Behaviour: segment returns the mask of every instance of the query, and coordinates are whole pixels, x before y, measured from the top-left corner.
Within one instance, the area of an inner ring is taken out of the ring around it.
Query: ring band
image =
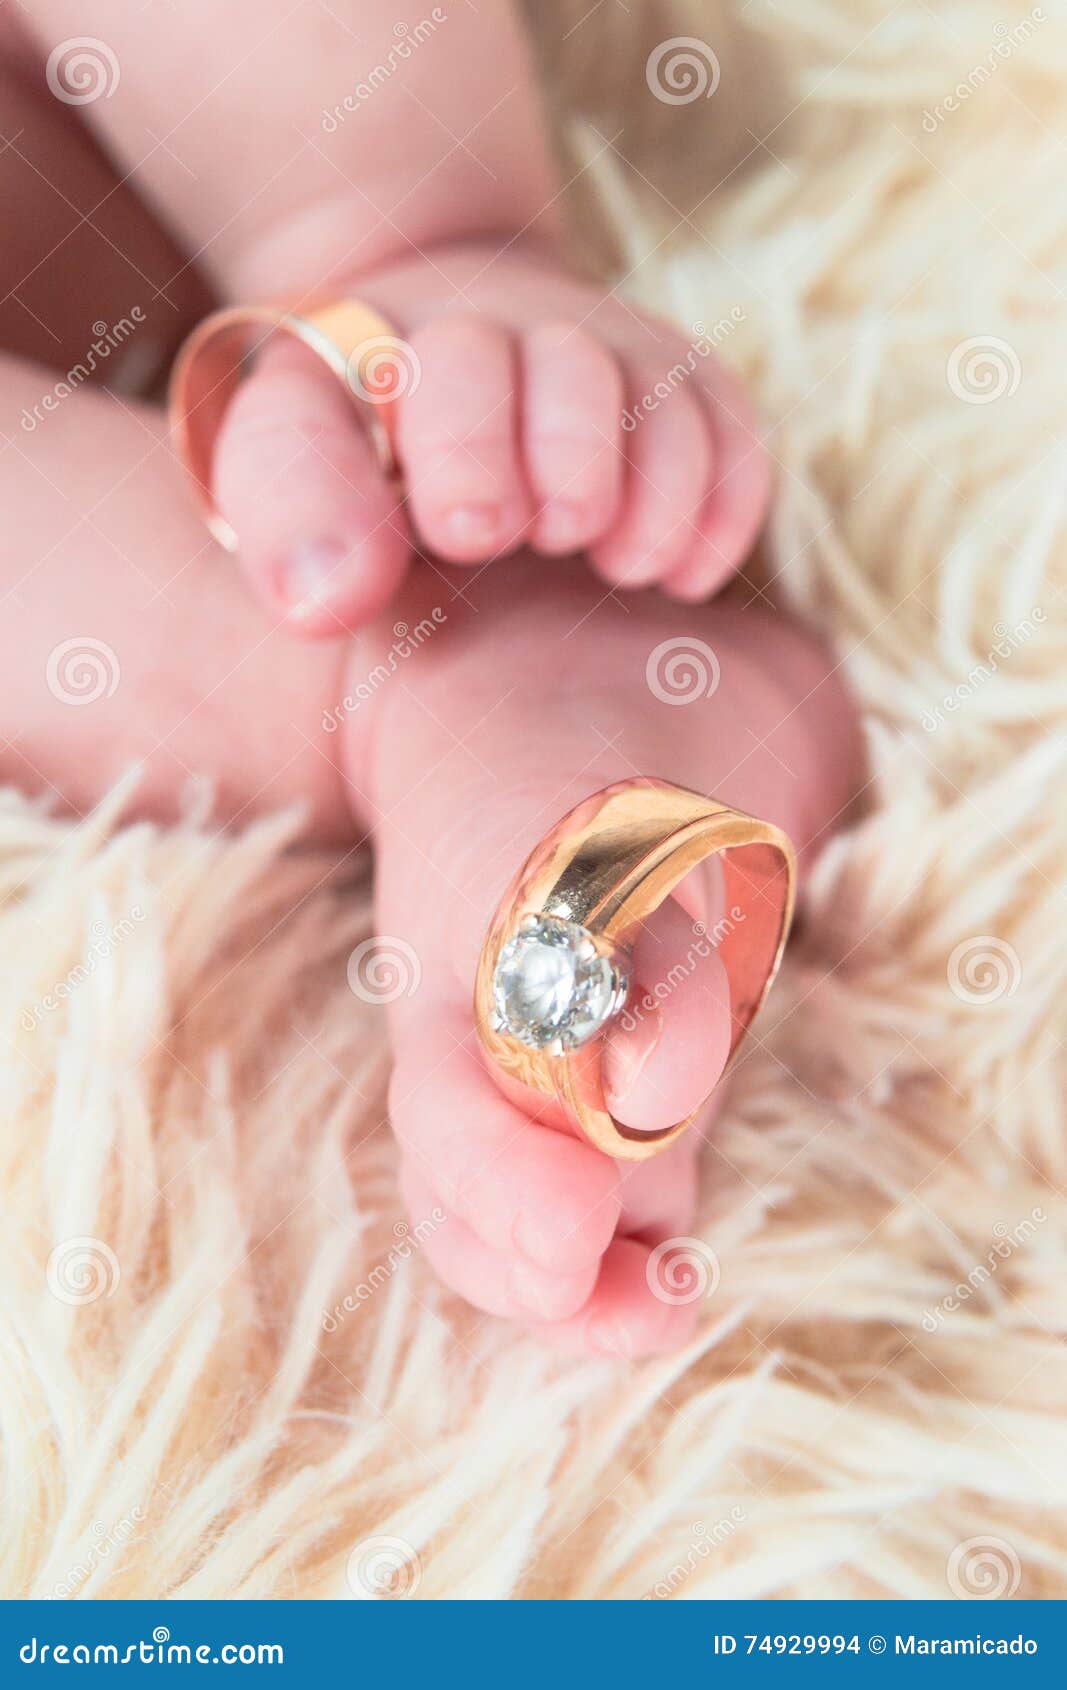
[[[601,1075],[603,1036],[622,1007],[628,987],[628,957],[637,930],[692,870],[712,856],[721,856],[730,921],[724,921],[717,950],[729,977],[731,997],[730,1063],[770,988],[780,963],[792,917],[795,895],[795,854],[789,838],[774,825],[659,779],[642,777],[611,785],[574,808],[540,841],[501,900],[482,946],[474,995],[475,1026],[489,1058],[502,1074],[560,1103],[591,1144],[615,1158],[637,1161],[659,1153],[684,1132],[701,1110],[658,1132],[641,1132],[618,1123],[606,1106]],[[552,1007],[540,1019],[527,1013],[531,1002]]]
[[[375,396],[364,377],[377,352],[399,344],[393,328],[376,310],[358,299],[343,299],[300,313],[278,305],[237,306],[213,312],[198,325],[180,348],[171,379],[169,401],[171,427],[176,450],[190,476],[208,528],[217,541],[230,551],[237,550],[237,535],[218,510],[213,494],[212,468],[215,445],[225,413],[250,358],[277,332],[290,335],[314,352],[342,382],[361,415],[382,472],[393,480],[400,474],[392,434],[391,396]]]

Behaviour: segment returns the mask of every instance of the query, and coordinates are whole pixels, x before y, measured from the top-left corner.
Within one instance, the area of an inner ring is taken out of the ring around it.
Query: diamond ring
[[[781,829],[714,800],[648,776],[604,788],[571,811],[541,840],[502,899],[484,940],[475,983],[474,1022],[490,1061],[503,1076],[557,1102],[592,1144],[616,1158],[639,1161],[661,1151],[687,1128],[699,1112],[658,1132],[639,1132],[618,1122],[606,1107],[601,1076],[602,1038],[626,1004],[632,985],[631,954],[638,929],[692,870],[712,856],[721,856],[727,903],[740,911],[718,946],[731,985],[731,1061],[775,978],[789,930],[795,894],[795,858],[791,843]]]

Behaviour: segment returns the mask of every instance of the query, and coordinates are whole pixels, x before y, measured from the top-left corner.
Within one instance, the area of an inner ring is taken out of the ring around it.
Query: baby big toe
[[[711,943],[704,922],[693,922],[672,897],[657,910],[638,937],[633,964],[635,984],[628,1003],[605,1039],[603,1068],[606,1099],[614,1116],[629,1128],[649,1132],[661,1131],[694,1112],[713,1090],[726,1065],[731,1035],[730,987],[725,967]]]
[[[380,612],[400,585],[411,556],[411,537],[394,491],[382,474],[351,395],[306,349],[281,342],[266,349],[255,372],[239,389],[224,418],[216,452],[214,482],[219,509],[236,536],[239,557],[259,597],[299,634],[331,637],[366,624]]]

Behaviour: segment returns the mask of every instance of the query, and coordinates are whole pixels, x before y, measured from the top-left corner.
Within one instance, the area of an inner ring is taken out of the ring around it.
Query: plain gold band
[[[344,385],[362,419],[383,473],[394,480],[399,474],[391,427],[391,405],[363,398],[352,379],[354,355],[384,341],[396,344],[395,330],[374,308],[355,298],[329,302],[316,309],[297,312],[278,305],[237,306],[217,311],[203,320],[185,341],[175,362],[169,396],[170,419],[175,448],[190,477],[207,526],[215,539],[229,551],[237,550],[237,534],[217,509],[213,493],[212,471],[215,446],[224,415],[251,357],[277,332],[291,335],[316,354]]]
[[[649,776],[606,787],[570,812],[541,840],[503,897],[483,943],[475,985],[474,1023],[489,1058],[505,1076],[561,1103],[590,1143],[615,1158],[636,1161],[658,1154],[682,1134],[701,1111],[657,1133],[637,1132],[616,1121],[606,1107],[601,1077],[603,1032],[576,1050],[557,1055],[531,1047],[493,1025],[493,983],[499,954],[527,914],[551,913],[577,923],[608,946],[629,948],[639,927],[692,870],[711,856],[721,855],[728,907],[742,912],[726,929],[717,948],[731,984],[731,1063],[777,973],[792,920],[796,875],[793,845],[781,829],[716,801]]]

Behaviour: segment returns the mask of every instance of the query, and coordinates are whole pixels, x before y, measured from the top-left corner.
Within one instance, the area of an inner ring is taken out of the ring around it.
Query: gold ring
[[[398,394],[394,382],[383,386],[375,375],[382,362],[396,373],[395,353],[404,346],[389,323],[375,309],[358,299],[345,299],[300,312],[278,305],[239,306],[215,311],[196,327],[180,349],[171,378],[169,402],[171,427],[176,450],[189,474],[209,531],[229,551],[237,550],[237,535],[218,510],[213,494],[212,467],[215,445],[227,406],[254,355],[278,332],[292,336],[316,354],[345,386],[367,429],[379,466],[389,479],[398,479],[399,471],[393,437],[393,404]]]
[[[540,841],[502,898],[481,948],[474,995],[475,1028],[491,1061],[502,1075],[558,1102],[594,1146],[616,1158],[640,1161],[660,1152],[681,1135],[701,1111],[658,1132],[639,1132],[618,1122],[607,1109],[600,1070],[604,1036],[624,1005],[631,985],[629,960],[637,930],[693,869],[712,856],[721,856],[727,908],[737,908],[737,919],[726,924],[717,949],[731,984],[731,1061],[777,974],[791,922],[795,896],[795,853],[781,829],[720,802],[648,776],[608,786],[573,809]]]

